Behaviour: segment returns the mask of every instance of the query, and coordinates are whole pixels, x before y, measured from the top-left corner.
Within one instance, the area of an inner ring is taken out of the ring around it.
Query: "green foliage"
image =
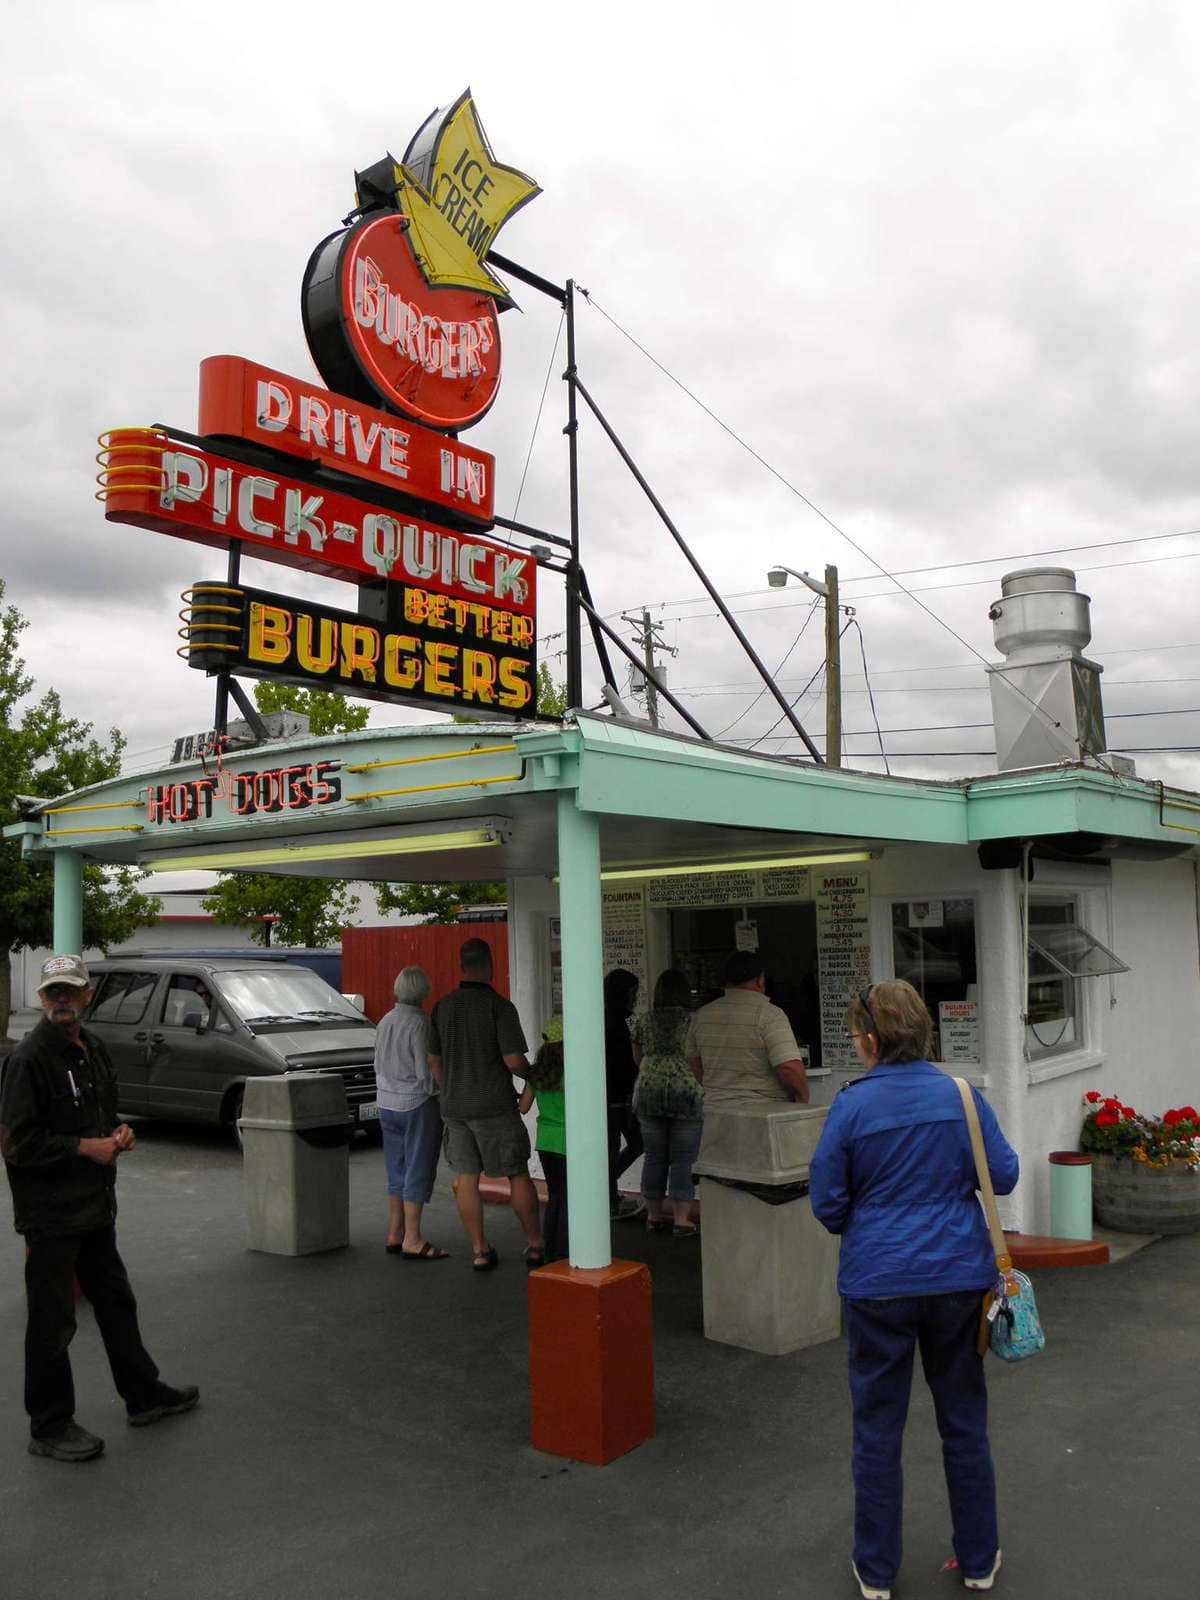
[[[565,683],[555,683],[547,663],[543,661],[538,667],[537,676],[537,693],[536,700],[538,713],[544,716],[563,718],[567,709],[567,693]]]
[[[360,904],[346,880],[276,876],[258,873],[223,873],[211,892],[202,902],[204,909],[222,922],[248,928],[256,942],[314,946],[339,943],[342,929]],[[276,919],[272,924],[261,920],[268,915]]]
[[[369,703],[358,703],[347,699],[339,693],[302,688],[264,681],[255,684],[254,697],[259,710],[265,713],[284,710],[308,715],[311,733],[316,736],[345,731],[357,731],[367,724],[371,709]]]
[[[249,929],[256,942],[314,946],[339,942],[343,927],[361,902],[350,890],[352,880],[278,876],[270,874],[222,873],[203,905],[205,910],[224,923]],[[261,681],[254,686],[254,698],[261,712],[291,711],[308,715],[312,734],[319,736],[359,730],[366,724],[372,707],[346,699],[341,694]],[[262,922],[263,916],[274,916],[274,924]]]
[[[503,883],[482,881],[439,884],[402,883],[377,885],[377,899],[381,911],[395,910],[405,914],[422,916],[429,923],[453,923],[462,908],[506,903],[506,888]]]
[[[15,822],[17,794],[53,799],[118,775],[125,741],[119,730],[111,729],[106,743],[93,736],[92,725],[66,715],[59,694],[52,688],[30,703],[35,685],[19,652],[20,638],[29,623],[14,606],[4,605],[5,583],[0,579],[0,822]],[[17,840],[0,840],[0,953],[50,944],[53,936],[53,876],[50,862],[23,861]],[[160,907],[157,898],[140,893],[135,886],[146,874],[133,869],[112,870],[89,864],[84,871],[84,945],[104,948],[129,938],[137,927],[156,922]]]

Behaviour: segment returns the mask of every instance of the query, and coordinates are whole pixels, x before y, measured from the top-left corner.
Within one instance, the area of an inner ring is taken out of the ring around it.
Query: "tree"
[[[351,891],[351,880],[238,873],[221,873],[210,894],[202,902],[204,909],[223,923],[249,928],[255,940],[265,945],[273,938],[287,945],[317,946],[339,941],[341,930],[361,902]],[[255,684],[254,697],[260,712],[289,710],[309,716],[310,731],[317,736],[360,730],[368,721],[371,706],[350,701],[338,693],[264,682]]]
[[[381,911],[395,910],[408,915],[417,915],[432,923],[454,923],[463,907],[504,903],[508,894],[504,882],[484,881],[467,881],[444,884],[403,883],[377,886],[377,901]],[[561,718],[565,713],[567,697],[565,684],[555,684],[547,663],[541,662],[537,675],[537,708],[540,715]]]
[[[19,652],[20,637],[29,624],[15,607],[3,604],[7,587],[0,579],[0,818],[5,824],[17,820],[16,795],[57,798],[119,774],[125,741],[119,730],[111,729],[106,744],[93,736],[92,725],[65,715],[59,694],[52,688],[30,703],[34,683]],[[50,944],[53,937],[53,872],[50,862],[22,859],[19,840],[2,840],[0,848],[0,1036],[6,1036],[11,1000],[11,952]],[[130,938],[136,928],[156,922],[161,902],[136,890],[145,873],[131,868],[108,869],[93,863],[84,867],[83,947],[104,949]]]

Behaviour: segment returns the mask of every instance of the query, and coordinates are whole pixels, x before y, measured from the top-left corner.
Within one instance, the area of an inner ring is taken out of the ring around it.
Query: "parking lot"
[[[849,1576],[849,1430],[842,1342],[777,1360],[709,1343],[702,1337],[699,1262],[696,1246],[616,1224],[616,1252],[648,1261],[653,1275],[658,1436],[604,1469],[542,1456],[528,1447],[525,1281],[516,1226],[506,1209],[493,1216],[501,1269],[475,1276],[444,1182],[428,1211],[428,1236],[455,1252],[447,1263],[413,1266],[383,1252],[385,1208],[381,1152],[361,1145],[351,1155],[351,1248],[292,1260],[245,1251],[241,1159],[220,1132],[142,1124],[138,1149],[121,1163],[119,1236],[141,1304],[145,1336],[168,1381],[200,1384],[200,1409],[146,1430],[128,1430],[85,1304],[74,1349],[79,1419],[109,1442],[102,1460],[74,1467],[28,1457],[21,1400],[21,1241],[10,1232],[0,1303],[0,1516],[4,1599],[306,1600],[318,1596],[516,1597],[529,1592],[565,1600],[678,1594],[690,1600],[811,1600],[854,1593]],[[990,1363],[1006,1564],[997,1592],[1043,1596],[1193,1595],[1189,1542],[1198,1465],[1195,1330],[1200,1309],[1200,1237],[1164,1241],[1111,1268],[1039,1274],[1038,1292],[1050,1346],[1039,1360],[1009,1369]],[[961,1593],[938,1569],[950,1548],[939,1455],[928,1403],[917,1385],[908,1442],[906,1548],[899,1600]]]

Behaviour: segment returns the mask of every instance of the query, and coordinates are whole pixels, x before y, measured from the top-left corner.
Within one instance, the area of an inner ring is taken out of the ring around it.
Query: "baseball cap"
[[[38,987],[39,992],[49,985],[56,983],[64,983],[81,988],[90,986],[90,977],[87,967],[80,956],[71,954],[62,954],[49,957],[42,965],[40,981]]]

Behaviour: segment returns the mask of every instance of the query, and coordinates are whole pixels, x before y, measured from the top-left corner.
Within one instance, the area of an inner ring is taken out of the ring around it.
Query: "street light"
[[[768,584],[775,589],[786,586],[789,576],[794,577],[824,602],[825,618],[826,680],[826,744],[825,763],[836,768],[841,765],[841,692],[838,572],[836,566],[826,565],[824,582],[784,565],[777,565],[767,571]]]

